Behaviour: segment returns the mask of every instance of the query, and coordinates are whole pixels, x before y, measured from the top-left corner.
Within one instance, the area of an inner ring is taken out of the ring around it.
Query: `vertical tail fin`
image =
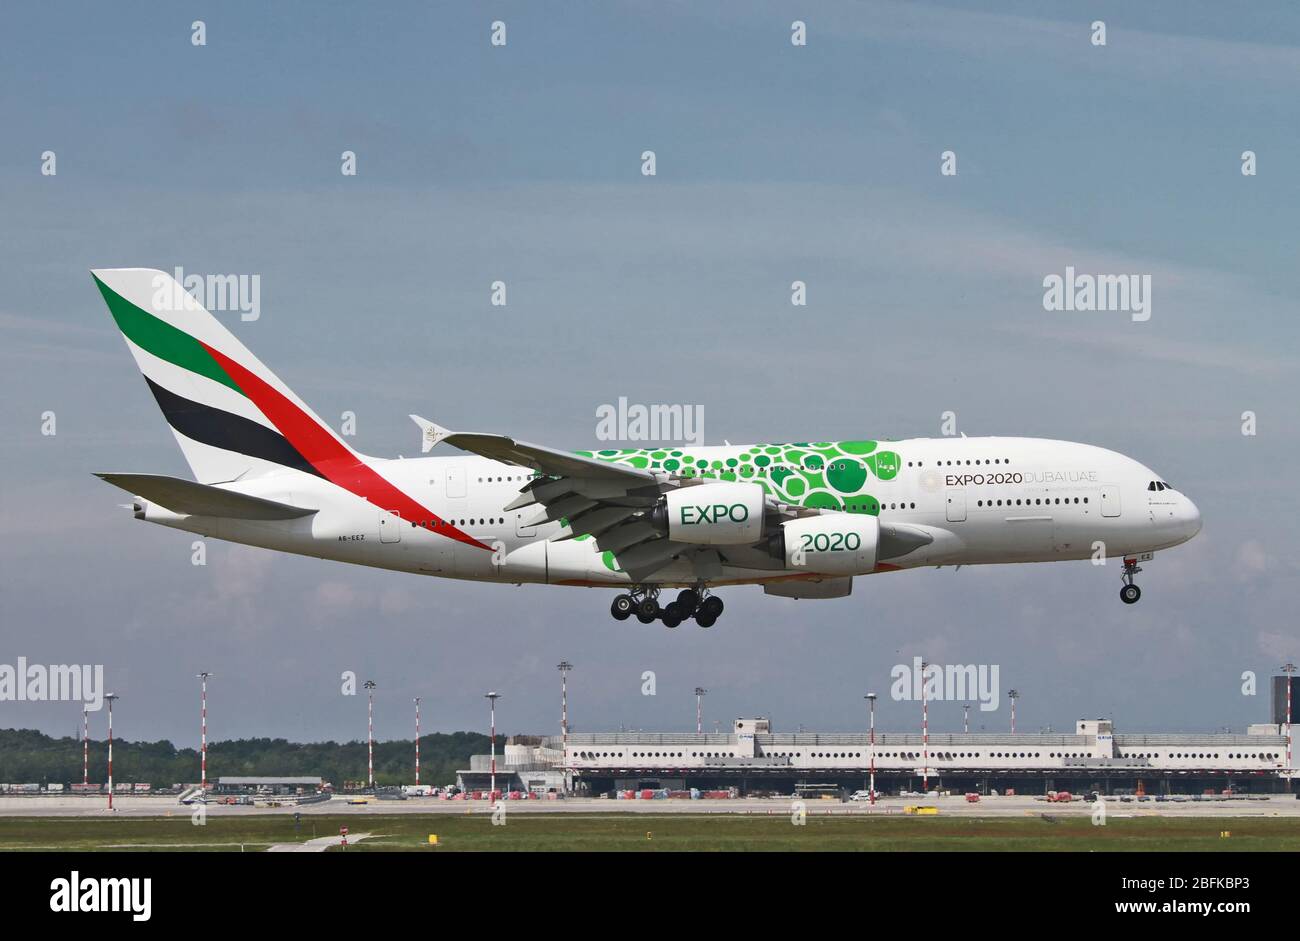
[[[127,345],[175,435],[198,482],[213,483],[292,470],[325,477],[327,468],[354,465],[358,456],[224,326],[188,294],[170,274],[152,269],[99,269],[91,272]]]

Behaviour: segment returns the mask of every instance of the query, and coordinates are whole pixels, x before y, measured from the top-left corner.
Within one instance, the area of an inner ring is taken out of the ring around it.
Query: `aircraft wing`
[[[444,442],[484,457],[534,469],[538,473],[522,488],[519,496],[504,506],[503,511],[526,510],[522,525],[528,527],[564,520],[568,527],[552,541],[562,541],[581,536],[593,536],[598,549],[613,552],[621,567],[635,578],[644,578],[680,557],[692,557],[700,547],[671,542],[646,518],[665,491],[691,483],[667,474],[608,462],[492,434],[454,432],[414,415],[410,416],[422,430],[424,451]]]
[[[631,483],[653,484],[657,478],[652,472],[622,465],[611,464],[580,455],[515,440],[504,435],[454,432],[412,414],[411,419],[423,430],[422,448],[425,453],[438,443],[446,443],[463,450],[495,460],[532,468],[542,474],[560,476],[578,476],[595,479],[621,480]]]
[[[649,517],[664,493],[677,488],[702,485],[711,481],[632,467],[518,441],[503,435],[453,432],[421,417],[410,416],[422,430],[424,452],[442,442],[488,458],[533,469],[538,474],[522,487],[520,495],[502,508],[507,512],[528,508],[532,511],[520,522],[526,527],[564,520],[568,527],[551,541],[558,542],[581,536],[593,536],[598,550],[612,552],[620,567],[635,580],[644,579],[678,559],[689,561],[700,578],[717,573],[725,561],[756,568],[779,567],[761,545],[716,547],[669,541],[662,526],[656,526]],[[787,519],[823,513],[820,509],[782,504],[769,497],[766,509],[774,526]]]

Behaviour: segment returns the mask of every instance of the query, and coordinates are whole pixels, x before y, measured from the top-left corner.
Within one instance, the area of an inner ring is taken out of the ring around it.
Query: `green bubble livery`
[[[766,444],[737,447],[696,447],[578,451],[580,455],[606,462],[663,472],[679,477],[759,483],[767,494],[786,504],[878,515],[881,502],[871,493],[873,481],[892,481],[900,471],[899,453],[879,448],[878,442],[866,439],[835,442]]]

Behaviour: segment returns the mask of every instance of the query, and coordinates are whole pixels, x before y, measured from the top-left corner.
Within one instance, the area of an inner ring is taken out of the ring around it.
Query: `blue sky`
[[[481,691],[503,688],[501,723],[513,732],[556,730],[555,662],[571,659],[574,727],[691,728],[694,685],[710,687],[709,716],[772,713],[778,727],[854,728],[865,688],[885,689],[890,666],[920,654],[939,662],[995,663],[1020,692],[1022,729],[1105,713],[1126,729],[1214,729],[1263,719],[1266,701],[1240,695],[1240,676],[1300,655],[1292,608],[1298,582],[1289,467],[1297,458],[1296,208],[1300,205],[1300,15],[1291,4],[1252,4],[1248,16],[1211,3],[705,3],[701,4],[27,4],[7,8],[0,46],[0,456],[0,662],[100,662],[122,695],[124,735],[190,741],[193,672],[213,669],[213,735],[362,736],[365,706],[337,695],[341,670],[374,676],[392,703],[376,716],[381,736],[407,735],[409,696],[424,695],[426,728],[481,727]],[[932,571],[859,580],[850,601],[792,603],[737,589],[717,628],[669,631],[609,620],[606,592],[466,585],[349,568],[212,543],[206,568],[189,565],[189,537],[126,520],[93,470],[186,472],[178,451],[88,279],[89,267],[125,265],[261,275],[262,318],[228,325],[325,418],[357,412],[357,447],[371,454],[415,453],[419,438],[407,414],[579,449],[594,444],[596,407],[619,400],[702,405],[708,443],[933,435],[949,409],[967,434],[1031,434],[1089,441],[1134,455],[1193,495],[1207,521],[1200,538],[1147,566],[1140,606],[1119,605],[1117,569],[1075,564]],[[1043,311],[1041,279],[1069,265],[1083,271],[1153,275],[1153,318]],[[0,703],[0,725],[71,732],[75,707]],[[885,727],[915,726],[912,705],[881,702]],[[937,704],[933,726],[959,728],[960,708]],[[508,308],[489,306],[488,285],[508,282]],[[793,279],[808,282],[809,307],[789,306]],[[791,20],[808,22],[808,47],[789,45]],[[507,22],[507,47],[488,44],[491,20]],[[339,174],[340,151],[358,153],[358,176]],[[957,177],[939,175],[940,152],[957,152]],[[208,46],[189,44],[192,20],[207,22]],[[57,152],[58,176],[39,174],[42,151]],[[1090,45],[1091,21],[1107,22],[1107,46]],[[644,149],[657,152],[657,177],[639,174]],[[1240,435],[1244,410],[1259,414],[1259,435]],[[44,410],[59,415],[55,438],[39,435]],[[639,695],[644,670],[658,675],[658,696]],[[1245,149],[1258,153],[1258,176],[1239,172]]]

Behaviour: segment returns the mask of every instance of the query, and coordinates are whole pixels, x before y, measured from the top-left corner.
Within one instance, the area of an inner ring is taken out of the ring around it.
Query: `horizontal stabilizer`
[[[214,486],[162,475],[113,473],[97,473],[96,476],[132,494],[143,498],[178,514],[256,520],[284,520],[304,517],[317,513],[316,509],[298,507],[244,494]]]

